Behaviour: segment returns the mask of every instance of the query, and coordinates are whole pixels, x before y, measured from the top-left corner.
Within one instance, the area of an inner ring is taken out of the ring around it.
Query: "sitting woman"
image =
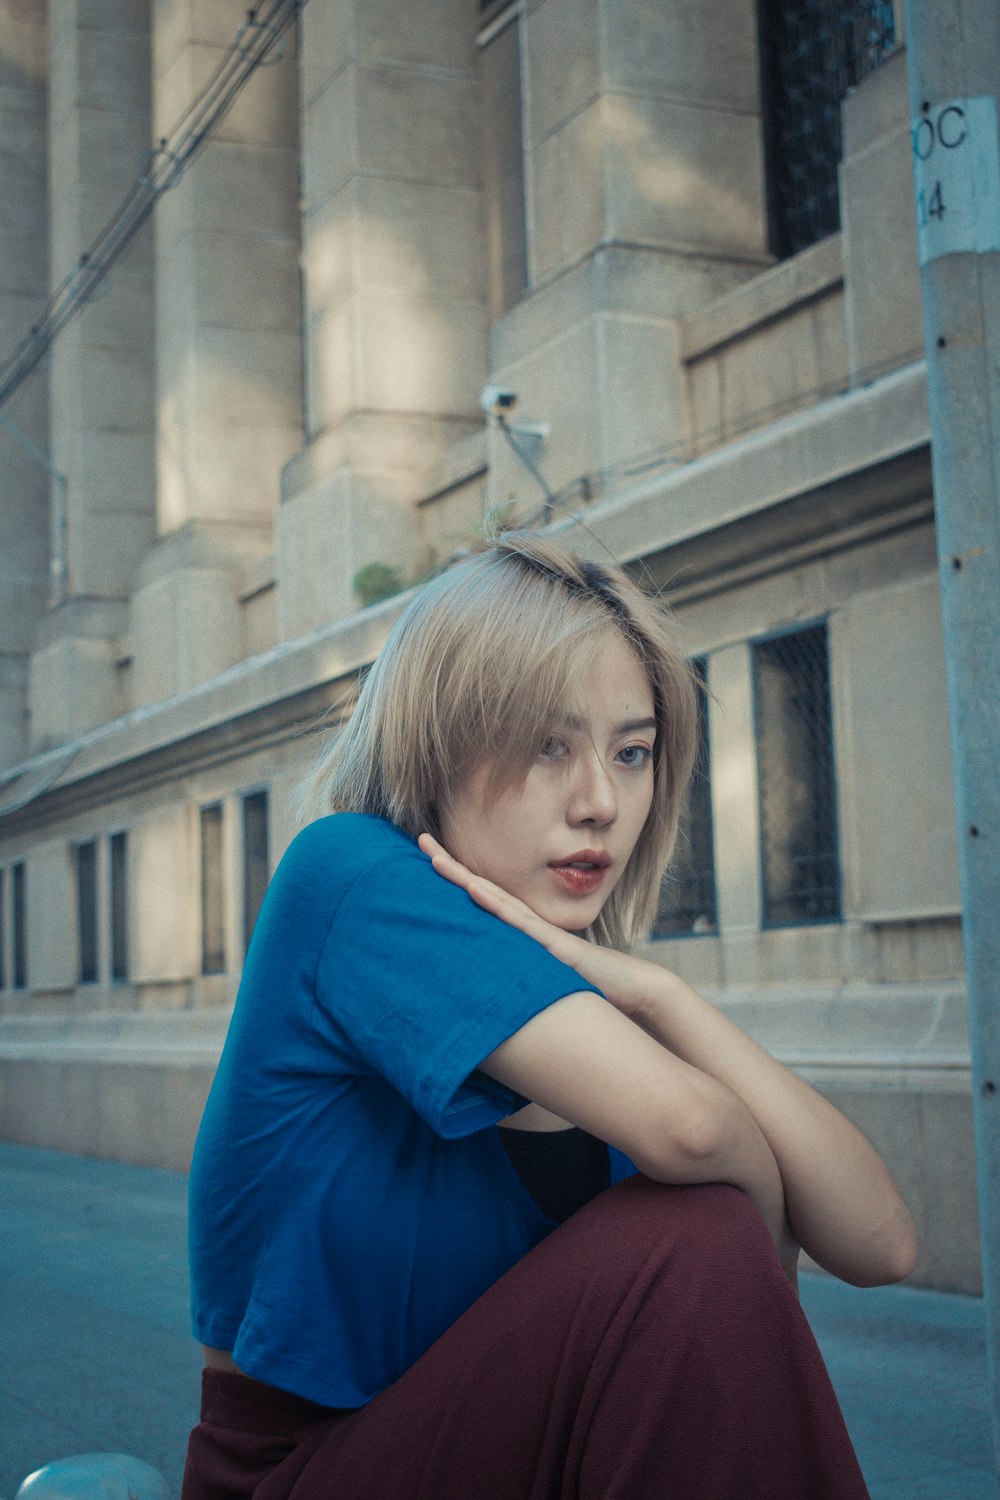
[[[191,1262],[195,1334],[205,1347],[202,1419],[190,1438],[183,1499],[342,1500],[861,1500],[867,1493],[825,1370],[794,1292],[799,1245],[835,1275],[863,1286],[905,1278],[915,1263],[914,1228],[885,1165],[855,1128],[677,976],[629,951],[651,922],[695,751],[696,687],[659,608],[621,572],[582,561],[540,535],[510,534],[450,567],[409,603],[365,682],[352,717],[323,753],[311,785],[310,817],[282,859],[259,915],[221,1064],[205,1111],[191,1174]]]

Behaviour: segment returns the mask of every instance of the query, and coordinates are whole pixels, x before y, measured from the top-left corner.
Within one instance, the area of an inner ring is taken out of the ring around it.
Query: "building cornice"
[[[834,550],[930,518],[929,425],[923,362],[890,373],[864,388],[838,395],[556,523],[552,530],[595,561],[612,556],[661,589],[667,602],[680,603],[815,554]],[[207,683],[97,728],[75,741],[32,757],[0,777],[0,838],[13,837],[88,807],[307,733],[341,701],[349,704],[359,672],[373,660],[410,595],[404,594],[242,662]]]

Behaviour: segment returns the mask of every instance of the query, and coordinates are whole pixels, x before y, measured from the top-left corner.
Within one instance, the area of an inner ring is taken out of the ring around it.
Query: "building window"
[[[201,807],[200,820],[201,838],[202,973],[206,975],[226,972],[223,890],[223,811],[221,803]]]
[[[838,166],[841,156],[840,104],[848,90],[874,69],[895,45],[893,0],[760,0],[758,12],[770,248],[777,256],[789,256],[839,229]]]
[[[96,983],[98,976],[97,898],[96,877],[96,841],[91,840],[76,846],[77,929],[78,933],[78,977],[80,983]]]
[[[0,867],[0,990],[6,989],[7,985],[6,944],[6,934],[5,873],[4,869]]]
[[[26,870],[23,861],[12,866],[13,938],[13,949],[12,960],[14,988],[22,989],[27,987],[28,979],[27,951]]]
[[[122,981],[128,978],[128,966],[126,832],[119,832],[112,835],[109,842],[110,852],[110,921],[111,977],[113,981]]]
[[[527,253],[524,184],[520,58],[520,6],[481,5],[479,65],[484,118],[483,161],[491,316],[497,318],[518,300],[527,286]]]
[[[840,888],[834,766],[826,625],[820,624],[757,642],[752,648],[757,750],[764,924],[772,926],[835,920],[840,916]]]
[[[674,857],[663,884],[653,935],[662,937],[713,932],[717,930],[717,910],[711,799],[707,696],[703,690],[699,695],[699,751],[680,826]],[[697,659],[693,664],[700,681],[705,681],[705,660]]]
[[[244,952],[249,945],[253,930],[269,879],[268,810],[268,796],[266,790],[245,795],[243,799],[243,898]]]

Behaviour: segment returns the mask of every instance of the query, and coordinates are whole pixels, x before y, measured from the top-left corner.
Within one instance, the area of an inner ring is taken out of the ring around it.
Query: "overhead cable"
[[[50,296],[41,315],[7,360],[0,364],[0,410],[43,359],[59,333],[89,301],[100,295],[109,271],[150,216],[158,199],[178,182],[183,173],[231,107],[242,88],[259,66],[280,60],[284,35],[307,0],[272,0],[269,4],[249,10],[220,66],[171,131],[145,155],[135,179],[114,216]]]

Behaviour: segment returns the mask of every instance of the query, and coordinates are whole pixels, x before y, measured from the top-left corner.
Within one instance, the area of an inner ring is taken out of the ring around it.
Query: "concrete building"
[[[615,556],[667,599],[710,687],[703,770],[650,953],[688,977],[855,1117],[891,1160],[922,1228],[922,1282],[972,1291],[979,1277],[968,1057],[901,12],[875,0],[790,8],[773,0],[485,0],[309,0],[274,65],[260,67],[93,300],[7,405],[0,428],[0,1135],[140,1163],[185,1167],[263,886],[296,827],[287,797],[401,608],[398,594],[363,608],[355,579],[376,564],[410,582],[495,517],[551,524],[596,557]],[[165,138],[233,47],[243,8],[200,0],[0,0],[0,359],[128,191],[150,142]]]

